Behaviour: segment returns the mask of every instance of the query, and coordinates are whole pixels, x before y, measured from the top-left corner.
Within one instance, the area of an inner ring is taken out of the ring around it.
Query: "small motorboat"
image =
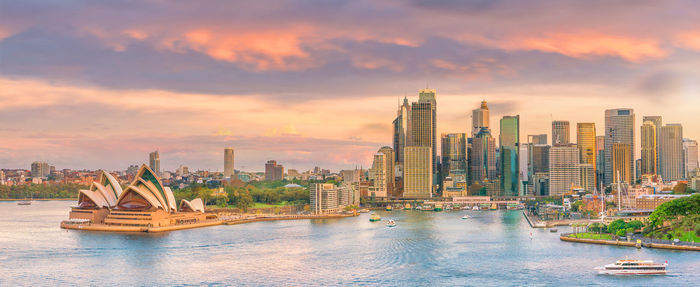
[[[396,222],[392,219],[387,222],[387,227],[394,227],[396,226]]]
[[[472,210],[476,211],[480,210],[479,206],[476,206],[476,205],[472,207]]]
[[[466,214],[462,217],[460,218],[462,219],[468,219],[472,218],[468,215]]]
[[[31,201],[21,201],[16,204],[18,205],[31,205]]]

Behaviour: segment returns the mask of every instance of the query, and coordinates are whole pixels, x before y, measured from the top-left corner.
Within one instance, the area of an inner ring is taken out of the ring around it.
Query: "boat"
[[[369,211],[369,209],[362,209],[357,212],[361,213],[368,213]]]
[[[387,222],[387,227],[395,227],[396,225],[395,221],[392,219]]]
[[[31,205],[31,201],[21,201],[16,204],[18,205]]]
[[[443,208],[442,204],[436,204],[434,208],[434,211],[438,211],[438,212],[443,210]]]
[[[376,222],[381,220],[381,217],[378,215],[374,213],[372,214],[371,215],[369,221],[372,222]]]
[[[479,210],[479,207],[476,205],[472,207],[472,210],[477,211]]]
[[[549,230],[551,233],[555,233],[558,232],[558,229],[554,228],[552,228]]]
[[[470,219],[471,217],[469,215],[465,214],[461,219]]]
[[[448,204],[445,208],[446,211],[452,211],[453,209],[453,207],[449,205]]]
[[[404,209],[405,210],[411,210],[411,208],[412,208],[410,204],[405,204]]]
[[[392,211],[393,209],[394,208],[390,205],[387,205],[386,207],[386,211]]]
[[[667,273],[666,268],[668,264],[667,262],[661,263],[655,263],[651,260],[619,260],[613,264],[609,264],[602,267],[597,267],[599,274],[614,275],[664,275]]]
[[[490,208],[490,210],[494,210],[498,209],[498,206],[494,203],[493,203]]]

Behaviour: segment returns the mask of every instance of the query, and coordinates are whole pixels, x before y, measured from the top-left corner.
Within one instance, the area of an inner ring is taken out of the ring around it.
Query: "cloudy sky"
[[[265,161],[274,158],[289,168],[306,169],[316,166],[337,169],[370,164],[373,152],[391,141],[391,125],[399,98],[417,99],[417,91],[427,86],[438,90],[438,132],[468,132],[469,113],[484,98],[490,103],[493,124],[503,115],[521,114],[522,134],[549,133],[551,119],[575,122],[596,122],[601,135],[605,108],[634,107],[639,126],[643,115],[662,115],[665,123],[683,123],[685,137],[700,139],[700,1],[551,1],[459,0],[237,1],[98,1],[0,0],[0,168],[29,168],[31,161],[44,160],[60,168],[76,168],[124,170],[128,165],[147,162],[149,151],[159,149],[163,168],[173,170],[182,163],[193,169],[223,170],[223,148],[230,145],[236,149],[236,168],[250,171],[263,170]]]

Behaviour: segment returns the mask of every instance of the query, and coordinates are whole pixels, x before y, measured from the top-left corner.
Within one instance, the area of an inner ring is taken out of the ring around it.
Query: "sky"
[[[437,90],[437,133],[469,132],[470,113],[483,99],[489,102],[493,131],[497,136],[500,116],[521,115],[521,141],[528,134],[550,133],[552,119],[596,123],[599,136],[603,134],[605,108],[634,108],[638,127],[644,115],[661,115],[666,123],[683,123],[685,138],[700,138],[700,1],[615,1],[399,0],[181,1],[98,1],[0,0],[0,168],[29,168],[32,161],[46,161],[59,168],[123,170],[131,164],[147,163],[149,152],[159,149],[162,169],[171,170],[185,164],[191,169],[223,170],[223,149],[228,146],[235,148],[236,169],[262,172],[266,160],[274,159],[288,168],[305,170],[318,166],[335,170],[371,165],[372,156],[380,147],[391,144],[391,123],[396,115],[397,102],[405,96],[414,102],[420,89],[429,87]]]

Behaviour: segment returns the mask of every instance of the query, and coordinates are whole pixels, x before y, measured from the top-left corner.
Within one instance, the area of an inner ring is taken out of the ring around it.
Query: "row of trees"
[[[48,199],[71,198],[77,198],[78,194],[78,190],[87,188],[89,186],[71,183],[65,184],[33,184],[13,185],[9,186],[5,185],[0,185],[0,199],[20,199],[27,198]]]
[[[278,184],[269,184],[275,182],[268,182],[265,184],[250,184],[240,187],[235,187],[229,186],[224,189],[225,194],[216,194],[204,184],[193,184],[187,187],[173,191],[175,198],[178,202],[182,199],[191,200],[195,198],[200,198],[208,205],[217,205],[222,207],[233,206],[245,210],[256,203],[262,203],[274,205],[281,204],[305,204],[309,203],[309,191],[301,187],[286,188]]]
[[[643,228],[645,225],[644,223],[638,220],[634,220],[626,223],[623,219],[619,219],[612,222],[608,225],[598,222],[592,223],[586,227],[589,232],[599,233],[597,234],[607,233],[619,236],[624,236],[629,233],[632,233]]]

